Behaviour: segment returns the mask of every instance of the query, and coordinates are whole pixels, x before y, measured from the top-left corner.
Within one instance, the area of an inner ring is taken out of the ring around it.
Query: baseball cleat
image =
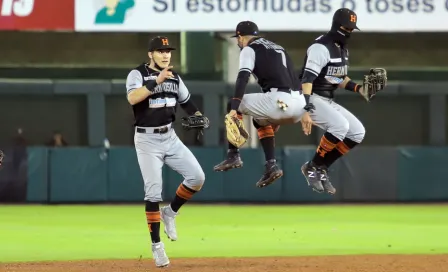
[[[328,194],[333,195],[336,193],[336,190],[330,181],[328,174],[328,170],[324,168],[320,171],[320,179],[324,189]]]
[[[301,166],[302,175],[303,174],[309,186],[315,191],[319,193],[323,193],[324,189],[320,178],[321,176],[321,170],[312,164],[312,162],[308,162]]]
[[[177,240],[177,234],[175,221],[175,217],[178,213],[174,212],[169,204],[168,206],[162,207],[160,212],[161,214],[161,221],[163,222],[164,226],[164,231],[170,240],[175,241]]]
[[[243,162],[241,159],[239,152],[228,152],[227,159],[218,164],[219,165],[214,166],[214,171],[219,172],[223,171],[227,171],[231,169],[237,168],[241,168],[243,166]]]
[[[265,166],[266,168],[265,172],[261,178],[256,184],[257,187],[262,188],[267,186],[271,184],[276,180],[283,176],[283,172],[278,166],[274,160],[271,161],[267,161]]]
[[[170,262],[168,257],[166,254],[163,242],[159,242],[157,243],[153,243],[152,246],[152,252],[155,263],[157,267],[166,267],[168,266]]]

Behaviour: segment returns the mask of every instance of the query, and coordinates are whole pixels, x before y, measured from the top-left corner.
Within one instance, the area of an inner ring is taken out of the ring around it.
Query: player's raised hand
[[[302,117],[301,121],[302,127],[303,130],[305,135],[307,135],[307,136],[311,134],[311,130],[312,128],[313,122],[308,112],[305,112]]]
[[[166,80],[168,78],[174,77],[171,71],[168,71],[174,67],[172,66],[168,66],[162,70],[159,74],[156,80],[157,84],[159,84]]]

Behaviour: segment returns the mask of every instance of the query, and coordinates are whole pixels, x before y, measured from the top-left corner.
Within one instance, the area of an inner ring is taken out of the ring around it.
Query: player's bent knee
[[[349,123],[346,119],[341,119],[334,123],[328,130],[328,132],[335,136],[337,138],[341,140],[343,140],[346,136],[350,128]]]
[[[187,187],[196,191],[200,191],[205,181],[205,175],[202,169],[201,170],[194,174],[194,176],[190,178],[185,180],[184,183]]]
[[[362,142],[364,138],[366,133],[365,129],[363,125],[361,125],[356,132],[352,134],[350,138],[354,141],[358,143],[360,143]]]

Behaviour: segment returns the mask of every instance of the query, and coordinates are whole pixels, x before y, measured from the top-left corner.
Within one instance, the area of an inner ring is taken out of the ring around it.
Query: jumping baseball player
[[[301,88],[304,94],[311,94],[310,101],[315,106],[315,110],[304,114],[301,121],[303,130],[306,135],[310,134],[313,122],[317,126],[325,130],[315,154],[311,161],[304,164],[301,169],[309,185],[315,191],[321,193],[325,191],[330,194],[335,194],[336,190],[331,183],[328,176],[328,168],[339,158],[351,150],[364,139],[365,129],[361,122],[353,114],[333,100],[335,89],[340,88],[359,93],[368,101],[378,92],[386,86],[387,78],[386,71],[381,68],[374,68],[370,70],[370,74],[365,76],[362,86],[351,80],[347,75],[349,55],[347,45],[353,30],[357,29],[357,15],[351,10],[342,7],[334,13],[331,30],[326,34],[317,38],[312,45],[308,48],[303,67],[299,76],[301,83]]]
[[[202,115],[190,98],[190,93],[178,74],[171,70],[170,61],[172,48],[167,37],[156,37],[150,41],[148,55],[151,63],[144,63],[132,70],[128,75],[126,83],[127,93],[127,98],[133,109],[135,120],[135,134],[134,141],[139,164],[144,181],[145,201],[145,207],[147,222],[152,242],[152,251],[156,266],[161,267],[167,266],[170,262],[160,237],[160,221],[164,222],[164,230],[169,239],[173,241],[177,241],[177,234],[175,220],[178,211],[203,185],[205,178],[202,168],[192,153],[181,141],[176,134],[173,128],[176,110],[178,104],[190,115],[185,126],[189,126],[188,122],[192,121],[197,128],[208,128],[208,119]],[[165,163],[171,168],[183,176],[184,180],[177,189],[175,198],[170,205],[163,207],[159,210],[159,204],[162,200],[162,168]]]
[[[258,26],[250,21],[244,21],[237,24],[235,37],[241,50],[239,63],[239,71],[235,87],[235,95],[228,104],[228,113],[226,117],[226,127],[229,144],[227,156],[225,160],[214,167],[214,171],[226,171],[233,168],[239,168],[243,166],[238,148],[244,143],[248,136],[241,122],[242,114],[253,116],[253,124],[257,129],[259,138],[265,154],[266,161],[264,174],[256,184],[257,187],[263,187],[272,183],[283,175],[283,171],[276,165],[275,152],[274,127],[284,124],[292,124],[298,122],[305,111],[309,111],[314,107],[304,98],[298,90],[299,80],[295,72],[293,63],[285,49],[279,45],[258,36],[259,32]],[[251,74],[256,78],[262,90],[262,93],[245,94],[245,89]],[[242,131],[241,135],[234,136],[234,132]]]

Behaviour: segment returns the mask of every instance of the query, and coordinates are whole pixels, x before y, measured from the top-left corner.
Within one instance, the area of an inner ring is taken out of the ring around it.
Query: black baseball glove
[[[368,75],[364,75],[363,85],[360,91],[359,90],[360,93],[364,98],[367,102],[370,102],[377,92],[383,90],[387,85],[387,73],[385,69],[383,68],[371,68]]]
[[[210,123],[208,118],[204,116],[200,113],[199,112],[194,115],[182,118],[182,125],[185,130],[197,129],[203,131],[201,130],[205,129],[209,128]]]

